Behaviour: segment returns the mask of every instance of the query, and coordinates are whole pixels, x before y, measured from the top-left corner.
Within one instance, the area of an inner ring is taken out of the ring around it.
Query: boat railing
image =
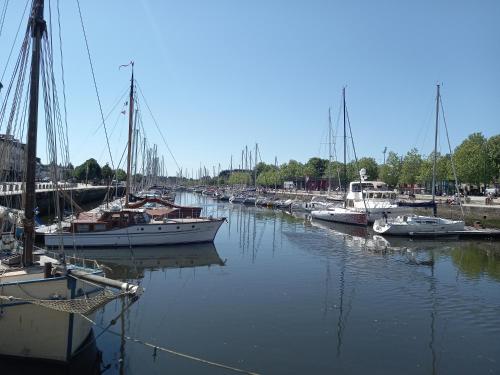
[[[64,255],[64,260],[66,263],[66,265],[70,265],[82,268],[88,269],[92,269],[96,270],[102,267],[100,265],[95,259],[89,259],[82,257],[77,256],[74,254],[70,255],[60,252],[53,251],[36,247],[35,250],[38,250],[42,252],[46,255],[55,259],[61,259]]]

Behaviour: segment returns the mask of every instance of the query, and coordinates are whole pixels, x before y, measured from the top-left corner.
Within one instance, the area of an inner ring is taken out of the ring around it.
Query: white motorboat
[[[397,193],[388,189],[387,185],[383,182],[379,181],[364,181],[365,172],[362,168],[360,172],[362,182],[358,181],[350,182],[349,189],[346,199],[346,208],[361,212],[368,212],[368,222],[372,223],[376,220],[385,217],[393,217],[412,213],[412,207],[400,206],[396,202],[397,197]]]
[[[311,211],[311,216],[316,219],[319,219],[332,222],[336,222],[357,225],[362,225],[366,226],[368,222],[368,218],[366,213],[348,209],[340,207],[335,207],[324,210]]]
[[[458,231],[463,231],[465,226],[464,221],[458,220],[452,220],[431,216],[407,215],[409,216],[399,216],[395,218],[381,219],[376,220],[373,225],[373,228],[376,233],[390,235],[412,236],[417,235],[428,235],[433,236],[454,234]]]
[[[143,209],[123,209],[119,211],[107,210],[92,214],[82,214],[77,219],[72,221],[70,227],[40,233],[44,238],[45,245],[49,247],[63,246],[68,247],[107,247],[168,245],[190,243],[213,242],[216,235],[225,218],[204,218],[200,217],[190,218],[169,218],[155,219]]]

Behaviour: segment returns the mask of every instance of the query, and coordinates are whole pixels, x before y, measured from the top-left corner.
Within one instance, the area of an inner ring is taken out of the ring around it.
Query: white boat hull
[[[396,217],[402,215],[413,213],[413,209],[411,207],[397,206],[395,207],[368,207],[368,223],[373,223],[377,220],[384,218],[384,213],[389,217]],[[364,209],[356,209],[360,212],[364,212],[366,210]]]
[[[366,213],[362,213],[342,208],[333,208],[326,210],[312,211],[310,215],[314,218],[323,220],[327,221],[343,223],[357,225],[367,225],[367,217]]]
[[[465,224],[463,221],[456,221],[431,217],[415,216],[412,220],[406,221],[398,217],[397,220],[390,220],[386,223],[385,220],[378,220],[373,224],[373,228],[376,233],[390,235],[410,236],[417,235],[427,235],[432,236],[453,234],[455,232],[464,230]]]
[[[111,247],[134,246],[150,246],[205,242],[213,242],[218,231],[225,219],[179,219],[177,220],[171,220],[167,223],[160,222],[141,225],[134,225],[124,228],[116,229],[100,232],[92,232],[80,233],[62,232],[44,233],[44,239],[46,247],[58,247],[62,244],[65,247]]]
[[[58,311],[37,305],[15,300],[7,301],[3,300],[0,305],[2,311],[0,319],[0,355],[27,358],[66,362],[80,349],[90,335],[92,327],[90,322],[79,315]],[[69,299],[73,288],[73,293],[81,289],[91,297],[95,296],[101,289],[79,280],[71,282],[76,279],[64,277],[28,280],[6,282],[2,277],[1,295],[22,298],[29,298],[28,295],[40,299],[53,299],[56,295]]]

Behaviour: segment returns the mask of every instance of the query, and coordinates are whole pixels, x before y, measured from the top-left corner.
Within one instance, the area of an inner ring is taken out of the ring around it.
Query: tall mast
[[[278,168],[277,156],[275,156],[275,174],[274,178],[275,182],[274,192],[276,195],[277,185]]]
[[[35,192],[36,160],[37,133],[38,117],[39,78],[40,66],[41,42],[42,35],[46,29],[45,21],[43,18],[44,0],[36,0],[33,5],[30,22],[33,42],[31,65],[29,113],[28,122],[27,138],[26,161],[26,174],[24,202],[24,248],[22,260],[24,266],[30,266],[33,261],[34,227],[34,214],[36,194]]]
[[[130,182],[131,172],[131,165],[132,143],[133,122],[134,116],[134,74],[133,70],[134,66],[134,62],[131,62],[132,69],[130,90],[129,101],[129,118],[128,141],[127,164],[126,192],[125,199],[125,207],[128,207],[129,201],[129,197],[131,186]]]
[[[331,120],[331,111],[330,106],[328,111],[329,127],[329,140],[328,138],[329,146],[329,156],[328,175],[328,192],[332,191],[331,190],[331,174],[332,154],[332,138],[331,133],[332,129]]]
[[[434,149],[433,162],[433,166],[432,187],[432,191],[433,213],[435,217],[437,214],[437,210],[435,202],[435,195],[436,173],[437,151],[438,128],[439,118],[439,113],[440,91],[440,85],[438,84],[437,86],[436,105],[435,131]]]
[[[255,189],[257,186],[257,166],[258,158],[257,160],[258,148],[258,143],[256,143],[255,148],[255,157],[254,174],[254,181]]]
[[[347,145],[346,136],[346,111],[345,90],[345,86],[342,91],[343,103],[343,135],[344,141],[343,150],[344,174],[343,179],[344,184],[343,188],[345,193],[347,193],[347,172],[346,149]]]
[[[131,177],[132,185],[136,186],[136,180],[135,182],[137,171],[137,155],[138,149],[139,133],[139,129],[137,129],[138,114],[138,110],[136,107],[135,114],[134,124],[133,137],[133,144],[132,142],[133,148],[133,171]]]

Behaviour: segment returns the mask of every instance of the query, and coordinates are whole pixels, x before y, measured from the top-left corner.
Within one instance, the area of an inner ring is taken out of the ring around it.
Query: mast
[[[278,167],[277,156],[275,156],[275,174],[274,179],[275,181],[274,194],[276,194],[277,187]]]
[[[125,207],[128,207],[129,201],[129,197],[131,186],[130,187],[131,167],[132,145],[132,138],[134,114],[134,74],[133,70],[134,66],[134,62],[131,62],[132,69],[130,90],[129,101],[129,117],[128,140],[127,163],[126,193],[125,198]]]
[[[26,156],[26,174],[24,202],[24,247],[22,260],[23,266],[30,266],[33,261],[34,227],[34,212],[36,195],[35,190],[36,164],[37,131],[38,119],[39,74],[40,70],[41,38],[46,29],[45,21],[43,18],[44,0],[35,0],[33,7],[30,21],[32,33],[33,43],[31,65],[29,111],[27,137]]]
[[[435,200],[435,195],[436,173],[437,151],[438,128],[439,118],[439,113],[440,91],[440,86],[441,85],[437,84],[436,107],[435,130],[434,148],[433,163],[432,186],[432,191],[433,213],[435,217],[437,214],[437,210]]]
[[[135,186],[136,184],[136,180],[135,182],[137,171],[137,155],[138,149],[139,133],[139,129],[137,129],[138,114],[138,110],[136,107],[135,114],[134,124],[133,139],[133,172],[131,176],[131,180],[133,185]]]
[[[346,135],[346,112],[345,91],[345,86],[342,91],[343,103],[343,136],[344,140],[343,151],[343,157],[344,167],[343,165],[344,172],[343,170],[344,178],[344,184],[343,188],[345,193],[347,193],[347,169],[346,152],[347,148]]]
[[[255,148],[255,156],[254,173],[254,183],[256,189],[257,187],[257,166],[258,158],[257,160],[258,148],[258,143],[256,143]]]
[[[328,139],[329,145],[329,157],[328,176],[328,192],[332,191],[331,190],[331,174],[332,154],[332,142],[331,133],[332,129],[331,122],[331,111],[330,106],[328,110],[329,128],[329,141]]]

